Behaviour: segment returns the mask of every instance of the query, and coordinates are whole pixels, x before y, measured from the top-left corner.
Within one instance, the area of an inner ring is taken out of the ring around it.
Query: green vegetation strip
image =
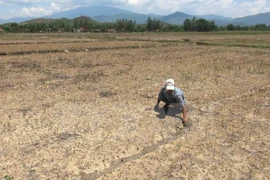
[[[242,47],[257,48],[270,48],[270,45],[261,45],[249,44],[251,45],[247,44],[231,44],[221,43],[223,44],[219,43],[215,43],[203,42],[196,42],[197,45],[202,45],[217,46],[221,46],[236,47]]]

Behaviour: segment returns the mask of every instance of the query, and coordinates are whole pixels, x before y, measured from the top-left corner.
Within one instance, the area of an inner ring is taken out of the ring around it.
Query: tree
[[[202,31],[206,32],[207,31],[211,31],[212,29],[212,24],[206,20],[201,18],[202,19],[196,20],[196,25],[197,25],[196,29],[197,27],[196,31]]]
[[[190,19],[186,19],[183,24],[183,27],[185,31],[192,31],[192,23]]]
[[[16,23],[11,23],[10,26],[11,32],[15,32],[15,33],[20,31],[19,28],[18,24]]]
[[[147,31],[152,31],[153,29],[153,22],[151,18],[149,16],[148,18],[146,28]]]
[[[214,22],[215,21],[212,21],[210,22],[202,18],[201,18],[197,20],[194,15],[193,20],[187,19],[185,20],[183,24],[183,27],[185,31],[204,31],[202,32],[212,31],[218,28],[216,26]]]
[[[136,21],[135,21],[130,20],[126,22],[125,30],[128,32],[133,32],[135,27]]]
[[[211,29],[214,30],[218,30],[218,26],[216,25],[214,21],[209,22],[211,23]]]
[[[146,25],[144,24],[139,24],[141,25],[137,25],[134,27],[134,31],[137,32],[143,32],[147,30],[146,27]]]
[[[194,16],[191,21],[191,31],[196,31],[197,27],[196,22],[196,17]]]
[[[266,25],[267,24],[256,24],[256,25],[249,27],[253,30],[267,30],[268,29]]]
[[[228,24],[227,26],[227,30],[231,31],[235,29],[234,25],[232,24]]]
[[[160,21],[155,19],[153,20],[149,17],[147,21],[147,23],[146,27],[147,31],[160,31],[162,27],[162,25]]]
[[[120,19],[122,20],[117,20],[115,25],[115,29],[120,32],[133,32],[135,28],[136,22],[131,20],[128,21],[127,19]]]

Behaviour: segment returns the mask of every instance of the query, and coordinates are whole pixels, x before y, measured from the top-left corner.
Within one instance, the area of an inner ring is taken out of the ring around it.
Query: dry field
[[[121,34],[71,34],[0,34],[0,179],[32,180],[43,179],[83,180],[100,179],[104,180],[121,179],[189,179],[193,180],[240,179],[270,179],[270,32],[253,34],[199,33],[143,33]],[[172,106],[169,110],[169,115],[164,119],[160,118],[163,110],[153,111],[159,89],[166,78],[174,78],[177,86],[185,92],[188,105],[188,118],[194,122],[190,129],[182,128],[180,112]]]

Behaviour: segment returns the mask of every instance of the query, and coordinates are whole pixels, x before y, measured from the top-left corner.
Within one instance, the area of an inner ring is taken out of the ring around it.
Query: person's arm
[[[188,121],[187,116],[187,107],[185,104],[182,108],[183,110],[182,114],[183,112],[183,121],[186,122]]]
[[[176,94],[175,93],[176,98],[181,106],[182,108],[183,117],[183,121],[186,122],[188,121],[187,114],[187,108],[186,101],[184,95],[184,93],[179,89],[177,89]]]
[[[158,110],[159,109],[159,105],[160,101],[159,97],[158,97],[156,105],[154,106],[154,110]]]
[[[164,90],[164,86],[163,88],[161,88],[159,93],[158,96],[157,100],[157,104],[158,106],[161,100],[162,95]]]
[[[163,88],[162,88],[159,93],[158,96],[156,105],[154,106],[154,110],[158,110],[159,108],[159,104],[161,100],[160,97],[162,96],[162,92]]]

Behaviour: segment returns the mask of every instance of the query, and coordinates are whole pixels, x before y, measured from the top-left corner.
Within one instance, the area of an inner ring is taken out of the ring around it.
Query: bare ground
[[[255,35],[207,35],[155,34],[83,35],[71,37],[65,35],[51,36],[47,34],[46,37],[16,35],[16,38],[1,36],[0,77],[0,124],[0,178],[31,179],[197,179],[270,179],[270,136],[269,132],[270,106],[270,50],[264,46],[270,46],[270,38],[269,34]],[[188,118],[194,122],[190,129],[183,129],[181,122],[181,114],[173,107],[169,109],[169,114],[165,119],[161,118],[162,110],[157,111],[153,110],[158,92],[166,78],[174,78],[177,86],[185,92],[188,105]],[[263,44],[263,48],[246,47],[247,42],[252,42],[257,45]],[[219,46],[209,45],[197,45],[201,42],[219,43]],[[228,46],[228,42],[233,43],[238,38],[238,46]]]

